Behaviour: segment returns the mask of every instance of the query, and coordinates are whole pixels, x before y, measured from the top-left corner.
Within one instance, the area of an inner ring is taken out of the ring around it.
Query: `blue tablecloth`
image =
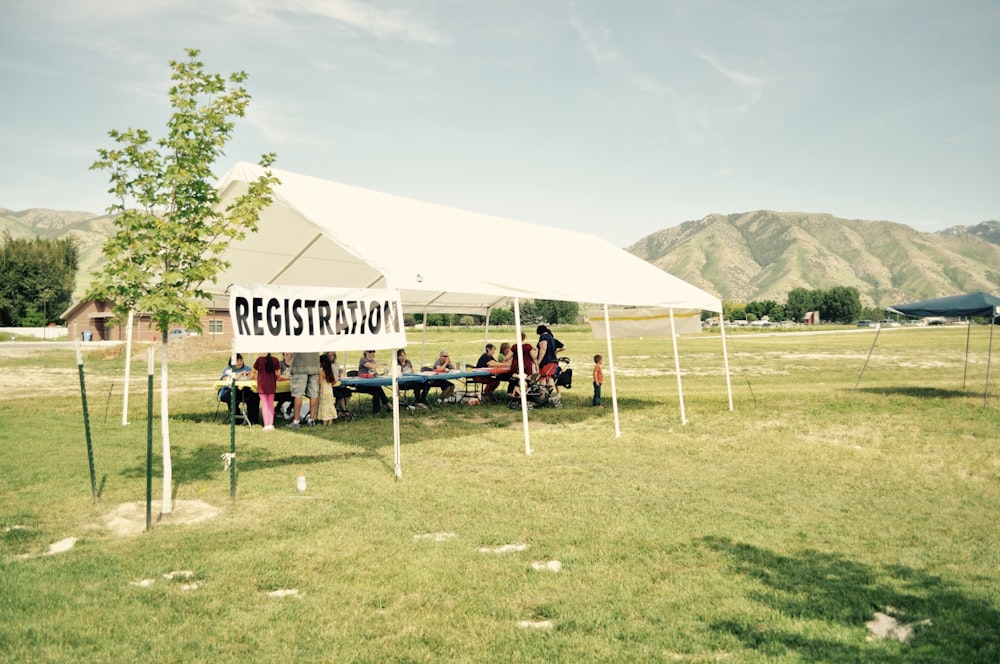
[[[399,385],[403,388],[433,380],[453,380],[474,377],[491,376],[488,369],[441,372],[424,372],[400,375],[397,380]],[[343,386],[351,387],[378,386],[390,386],[392,382],[391,376],[364,377],[344,377],[340,379]]]

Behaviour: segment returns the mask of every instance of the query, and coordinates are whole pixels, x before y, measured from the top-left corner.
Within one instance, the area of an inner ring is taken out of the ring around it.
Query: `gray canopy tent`
[[[1000,298],[984,292],[975,292],[966,294],[923,300],[916,302],[889,306],[885,310],[911,317],[956,317],[968,319],[965,367],[965,374],[963,378],[963,389],[965,385],[965,378],[967,374],[972,317],[989,317],[993,324],[1000,313]],[[994,323],[990,328],[984,396],[984,408],[988,401]],[[856,390],[868,363],[867,359],[855,386]],[[871,346],[873,350],[881,327],[880,325]],[[868,356],[870,360],[871,348]]]

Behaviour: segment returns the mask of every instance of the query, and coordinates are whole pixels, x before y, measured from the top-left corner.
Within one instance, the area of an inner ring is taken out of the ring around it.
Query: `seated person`
[[[248,423],[257,423],[259,416],[259,396],[251,388],[236,386],[237,412],[243,412],[244,404]],[[237,354],[235,364],[228,363],[221,375],[219,380],[229,380],[233,378],[237,380],[249,380],[253,369],[245,363],[242,354]],[[230,386],[224,386],[218,392],[218,399],[223,402],[229,404],[231,397]]]
[[[416,383],[408,383],[406,389],[411,389],[414,393],[414,406],[423,409],[427,409],[427,395],[430,388],[426,381]],[[403,376],[416,373],[411,362],[407,357],[404,349],[397,350],[397,362],[399,366],[400,375]]]
[[[437,387],[441,389],[440,400],[445,401],[449,400],[454,396],[455,386],[451,381],[443,379],[432,379],[427,382],[428,388],[433,387]],[[447,351],[441,350],[439,355],[432,368],[435,371],[447,371],[453,368]]]
[[[380,413],[382,406],[388,407],[388,399],[382,387],[380,386],[356,386],[355,391],[372,395],[373,413],[376,415]],[[372,376],[376,375],[378,369],[374,350],[367,350],[362,355],[359,361],[358,370],[359,378],[367,374]]]
[[[503,367],[505,363],[496,359],[496,348],[493,343],[488,343],[485,347],[484,352],[477,361],[476,368],[486,368]],[[484,384],[483,395],[488,397],[502,381],[495,373],[487,377],[476,377],[474,381]]]
[[[282,354],[282,359],[280,363],[280,373],[279,380],[291,380],[291,368],[293,361],[293,353],[286,352]]]
[[[348,406],[352,391],[348,388],[338,384],[332,388],[335,401],[335,406],[338,417],[345,417],[350,418],[351,414]],[[337,358],[337,353],[334,351],[328,351],[327,356],[330,362],[332,374],[337,381],[344,376],[344,372],[338,363]]]

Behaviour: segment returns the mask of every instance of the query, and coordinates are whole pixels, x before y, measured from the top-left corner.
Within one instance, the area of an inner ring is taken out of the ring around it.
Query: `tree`
[[[751,322],[762,318],[769,313],[768,312],[767,302],[757,301],[752,301],[747,303],[745,307],[746,319]]]
[[[571,302],[547,300],[535,300],[533,304],[534,308],[533,313],[535,317],[542,322],[550,324],[564,324],[576,322],[579,311],[579,305],[575,302]],[[523,305],[522,307],[522,317],[526,317]]]
[[[726,301],[723,304],[723,319],[733,321],[746,319],[746,306],[740,302]]]
[[[799,287],[789,291],[786,301],[785,312],[788,318],[797,322],[801,322],[807,312],[817,310],[821,301],[821,292],[817,291],[813,291]]]
[[[848,323],[857,319],[862,309],[859,290],[853,287],[838,286],[824,292],[821,304],[819,308],[821,318],[842,323]]]
[[[244,116],[251,97],[243,86],[248,74],[239,71],[226,77],[205,72],[196,49],[186,49],[187,61],[169,61],[172,71],[169,98],[173,112],[167,124],[168,134],[154,142],[147,130],[109,131],[118,147],[98,150],[99,159],[90,168],[108,172],[116,202],[107,209],[114,217],[117,230],[104,246],[106,262],[95,278],[88,297],[111,301],[121,315],[133,309],[148,313],[161,338],[161,430],[163,453],[163,514],[172,512],[171,493],[172,473],[169,438],[167,333],[172,324],[199,329],[209,295],[202,288],[228,265],[220,257],[230,242],[256,230],[260,211],[270,203],[273,186],[279,181],[268,172],[250,185],[247,191],[222,211],[211,166],[222,154],[235,126],[233,118]],[[265,169],[273,163],[275,154],[266,154],[259,162]]]
[[[0,250],[0,326],[42,326],[58,319],[58,314],[65,310],[71,302],[78,264],[78,246],[73,238],[51,239],[13,239],[5,232]]]
[[[504,308],[498,308],[490,311],[489,323],[492,325],[510,325],[514,324],[514,314],[512,309]]]

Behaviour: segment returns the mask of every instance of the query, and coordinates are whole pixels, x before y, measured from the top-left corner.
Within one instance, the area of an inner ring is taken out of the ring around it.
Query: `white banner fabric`
[[[608,315],[612,338],[620,338],[654,336],[670,336],[671,332],[670,310],[665,308],[608,309]],[[674,328],[677,334],[701,333],[701,311],[692,309],[673,309]],[[587,312],[594,339],[606,339],[604,313],[601,309]]]
[[[399,291],[388,289],[348,289],[332,287],[308,287],[247,284],[231,286],[229,307],[236,351],[244,352],[299,352],[356,351],[402,348],[407,346]]]

